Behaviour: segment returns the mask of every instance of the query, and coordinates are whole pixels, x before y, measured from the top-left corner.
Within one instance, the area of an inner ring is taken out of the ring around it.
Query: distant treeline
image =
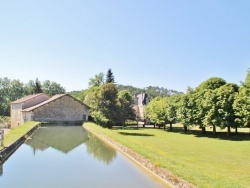
[[[145,88],[139,88],[128,85],[123,85],[119,84],[115,86],[117,86],[118,92],[125,90],[127,90],[132,96],[136,96],[136,95],[144,92],[148,94],[150,97],[152,99],[159,96],[161,97],[170,96],[177,94],[183,94],[183,93],[178,91],[161,87],[155,86],[149,86]],[[68,93],[77,98],[83,101],[84,97],[81,97],[83,91],[72,91]]]

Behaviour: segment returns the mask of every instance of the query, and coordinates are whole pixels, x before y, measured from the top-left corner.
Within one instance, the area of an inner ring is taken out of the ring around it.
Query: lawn
[[[211,132],[208,132],[206,136],[202,136],[200,131],[194,130],[190,130],[187,134],[183,134],[179,127],[174,128],[173,132],[150,128],[141,128],[137,129],[128,127],[124,130],[115,126],[113,130],[103,128],[92,123],[84,123],[84,127],[89,126],[98,132],[104,134],[109,137],[132,149],[145,157],[151,161],[156,165],[168,169],[178,176],[181,177],[199,187],[250,187],[250,134],[242,134],[237,136],[233,135],[231,137],[227,138],[225,133],[218,133],[218,135],[214,137]]]
[[[24,135],[28,132],[34,127],[38,124],[40,123],[38,122],[30,121],[28,122],[27,122],[19,126],[18,127],[11,130],[7,133],[4,139],[4,147],[8,147],[9,145],[13,143]],[[4,148],[0,146],[0,150]]]

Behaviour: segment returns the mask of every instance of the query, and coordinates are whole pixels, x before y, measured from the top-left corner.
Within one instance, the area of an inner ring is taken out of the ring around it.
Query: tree
[[[100,86],[104,84],[104,73],[100,72],[102,73],[100,73],[96,75],[95,76],[94,78],[90,78],[89,83],[88,82],[89,86],[89,87],[96,86]]]
[[[42,87],[41,83],[38,79],[37,77],[35,80],[36,81],[31,80],[25,85],[25,89],[27,94],[36,94],[44,92],[42,91]]]
[[[34,92],[35,94],[42,93],[43,93],[43,92],[42,88],[41,83],[38,79],[39,78],[36,78],[34,88]]]
[[[100,100],[98,106],[98,110],[108,119],[107,126],[110,128],[118,122],[119,122],[118,110],[117,99],[118,91],[114,84],[112,83],[107,83],[103,85],[102,84],[100,91]]]
[[[145,107],[145,114],[146,118],[152,120],[150,121],[154,122],[154,128],[156,125],[160,125],[164,124],[164,128],[167,120],[166,107],[166,98],[156,97]]]
[[[189,90],[185,95],[182,95],[177,112],[177,116],[179,121],[183,124],[184,128],[184,132],[186,133],[187,131],[187,127],[193,125],[194,125],[195,121],[194,110],[196,107],[195,99],[193,93],[194,92],[193,90]]]
[[[250,70],[247,71],[247,75],[245,81],[245,83],[244,81],[239,89],[239,91],[236,95],[233,107],[234,108],[236,117],[235,122],[236,122],[238,126],[246,127],[250,127]]]
[[[6,77],[4,79],[0,78],[0,115],[9,116],[10,114],[10,103],[24,96],[25,95],[25,91],[23,83],[18,80],[11,80]]]
[[[133,98],[130,93],[126,90],[125,90],[118,92],[118,103],[119,111],[119,115],[121,119],[122,123],[124,123],[127,118],[130,119],[135,119],[135,112],[133,108],[134,99]]]
[[[48,80],[45,80],[42,85],[42,91],[47,94],[47,95],[52,96],[56,94],[64,94],[65,92],[65,88],[63,88],[60,84],[53,81],[52,82]]]
[[[218,121],[221,128],[227,127],[227,134],[229,137],[230,133],[230,127],[234,127],[236,130],[237,133],[237,127],[235,123],[235,118],[236,120],[235,113],[233,107],[234,102],[236,94],[238,91],[238,85],[229,83],[222,86],[218,89],[217,93],[218,103],[217,101],[218,109],[218,115],[219,113]]]
[[[202,120],[204,125],[212,125],[213,127],[213,134],[216,135],[216,126],[219,125],[218,118],[219,116],[218,111],[218,107],[217,90],[219,89],[214,89],[216,90],[210,90],[210,91],[205,93],[203,97],[203,107],[206,112],[204,119]]]
[[[113,73],[110,68],[109,70],[108,68],[108,71],[106,75],[106,83],[114,83],[115,82],[114,78]]]
[[[172,131],[172,124],[176,122],[177,120],[177,111],[178,107],[181,97],[180,93],[175,95],[170,96],[172,97],[165,97],[167,98],[167,102],[165,107],[167,119],[167,121],[170,125],[170,131]]]
[[[206,99],[205,100],[204,96],[208,97],[209,96],[210,98],[210,93],[211,93],[215,90],[226,84],[226,82],[224,79],[216,77],[213,77],[203,82],[196,88],[195,89],[193,94],[195,99],[195,109],[193,109],[194,120],[194,124],[199,126],[202,130],[202,133],[205,134],[206,130],[206,126],[209,124],[204,124],[212,121],[205,121],[208,111],[212,116],[209,106],[210,107],[212,108],[211,104],[208,105],[209,98],[208,100],[207,98],[207,103],[205,103]],[[210,102],[213,102],[211,99]],[[214,130],[215,132],[215,128],[214,126]]]

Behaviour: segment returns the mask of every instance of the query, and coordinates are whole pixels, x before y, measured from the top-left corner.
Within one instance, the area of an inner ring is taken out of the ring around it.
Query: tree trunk
[[[239,133],[238,132],[238,128],[236,124],[235,129],[235,134]]]
[[[170,122],[170,131],[172,131],[172,122]]]
[[[213,134],[215,137],[216,133],[216,127],[217,126],[213,125]]]
[[[154,128],[156,128],[156,122],[154,125]]]
[[[187,127],[188,126],[184,125],[184,133],[187,133]]]
[[[164,131],[166,128],[166,124],[164,122]]]
[[[229,138],[230,135],[230,131],[231,133],[230,128],[230,126],[228,126],[227,129],[227,135]]]
[[[202,125],[202,134],[204,135],[206,132],[206,127],[203,127]]]

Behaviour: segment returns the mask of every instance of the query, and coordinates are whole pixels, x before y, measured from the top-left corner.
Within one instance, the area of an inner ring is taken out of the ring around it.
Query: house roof
[[[40,94],[35,94],[26,96],[15,101],[11,102],[11,104],[17,104],[22,103],[35,98],[41,95],[47,95],[43,93],[38,93]]]
[[[27,108],[21,111],[25,112],[29,112],[34,110],[35,109],[45,105],[60,98],[64,96],[68,96],[79,102],[80,104],[84,105],[88,108],[90,108],[90,107],[76,99],[70,95],[68,94],[57,94],[55,95],[49,99],[41,103],[31,107]]]

